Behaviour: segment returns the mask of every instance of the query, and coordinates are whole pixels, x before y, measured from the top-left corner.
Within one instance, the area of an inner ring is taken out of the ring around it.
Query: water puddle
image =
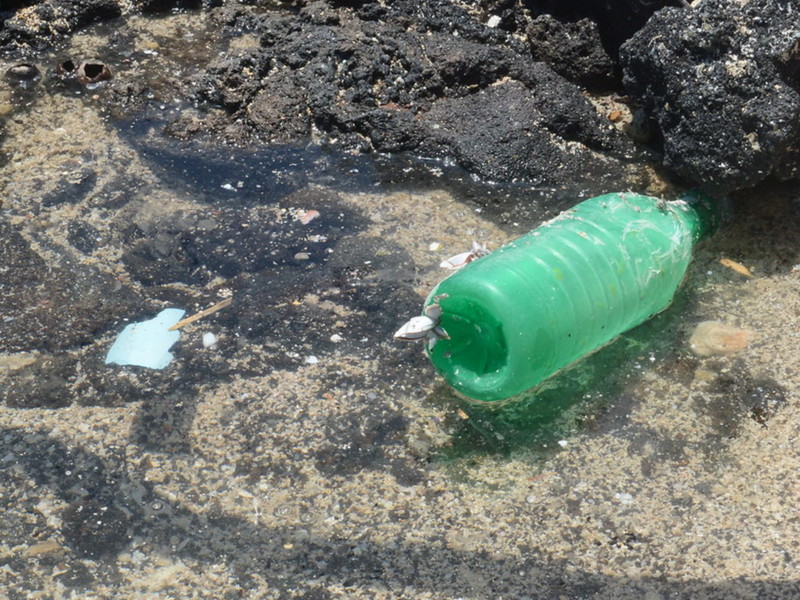
[[[402,157],[343,154],[312,145],[243,147],[167,135],[171,122],[213,113],[214,107],[187,104],[178,90],[215,55],[255,40],[218,38],[203,13],[180,12],[95,25],[36,60],[42,79],[28,88],[3,82],[0,93],[3,130],[0,225],[0,459],[9,477],[0,486],[0,505],[8,516],[0,527],[0,580],[21,596],[31,590],[68,590],[117,596],[214,592],[212,596],[295,597],[523,597],[534,571],[544,598],[569,585],[612,597],[616,585],[667,593],[667,583],[717,593],[693,565],[719,555],[716,538],[684,525],[695,521],[714,531],[735,522],[730,549],[765,527],[782,540],[752,551],[748,563],[776,569],[776,581],[791,576],[767,556],[798,534],[792,508],[779,502],[780,469],[792,470],[789,423],[797,388],[798,261],[796,190],[782,185],[755,192],[778,198],[772,206],[741,203],[742,220],[700,249],[685,286],[670,309],[564,373],[504,412],[490,411],[461,403],[434,375],[418,346],[392,342],[395,329],[419,310],[425,294],[444,275],[438,263],[478,241],[494,249],[598,190],[488,185],[445,163]],[[105,353],[125,324],[150,318],[167,306],[197,312],[229,297],[232,304],[184,329],[172,364],[162,371],[104,365]],[[702,359],[690,354],[687,341],[696,321],[722,319],[758,331],[757,341],[737,356]],[[57,64],[101,60],[125,86],[89,88],[55,74]],[[751,279],[719,265],[723,256],[748,264],[758,276]],[[753,577],[751,567],[729,566],[724,577]],[[781,466],[769,475],[756,466],[773,461]],[[626,564],[623,574],[596,565]],[[741,482],[760,479],[764,493]]]

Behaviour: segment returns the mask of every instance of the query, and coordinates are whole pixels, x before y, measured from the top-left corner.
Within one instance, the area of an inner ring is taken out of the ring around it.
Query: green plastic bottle
[[[614,193],[586,200],[491,254],[470,263],[439,283],[426,299],[425,307],[436,305],[437,329],[443,335],[426,350],[437,372],[456,390],[469,399],[488,402],[500,401],[524,392],[668,307],[687,270],[695,243],[715,230],[721,217],[716,203],[697,194],[671,202],[632,193]]]

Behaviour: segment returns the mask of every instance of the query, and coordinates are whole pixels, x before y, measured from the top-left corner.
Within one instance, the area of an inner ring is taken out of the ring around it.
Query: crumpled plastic
[[[169,328],[179,322],[185,314],[184,310],[175,308],[163,309],[154,319],[127,325],[117,338],[109,350],[105,363],[110,364],[139,366],[158,370],[166,368],[174,357],[169,350],[173,344],[180,339],[180,330],[169,331]]]

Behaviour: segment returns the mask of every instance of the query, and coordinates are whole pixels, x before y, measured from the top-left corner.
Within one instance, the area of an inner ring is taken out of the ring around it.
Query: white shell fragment
[[[500,25],[502,18],[498,15],[493,15],[487,20],[486,25],[489,28],[496,28]]]
[[[455,255],[441,262],[439,266],[442,268],[450,270],[456,270],[485,255],[490,254],[485,244],[482,244],[476,241],[473,241],[472,246],[472,250]]]
[[[212,347],[216,345],[218,339],[216,335],[210,332],[208,332],[203,334],[202,339],[203,346],[206,348]]]
[[[422,339],[426,339],[427,349],[431,350],[439,339],[450,339],[449,334],[438,324],[442,315],[442,310],[438,303],[434,303],[425,308],[425,314],[411,319],[400,328],[394,335],[394,339],[409,341],[413,341]]]
[[[119,335],[109,350],[105,362],[107,364],[130,365],[162,370],[168,366],[174,357],[169,351],[170,347],[181,337],[179,330],[169,331],[169,328],[177,323],[183,318],[185,311],[180,309],[171,308],[163,310],[154,318],[150,320],[127,325]]]
[[[319,211],[313,209],[309,210],[301,212],[303,213],[298,214],[297,218],[303,225],[307,225],[312,221],[320,216]]]
[[[394,335],[394,339],[407,340],[415,340],[425,338],[436,326],[436,321],[425,315],[412,318],[399,329]]]

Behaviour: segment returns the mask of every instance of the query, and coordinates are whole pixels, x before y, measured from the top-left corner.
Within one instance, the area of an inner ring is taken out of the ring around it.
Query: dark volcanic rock
[[[34,47],[42,47],[55,41],[81,27],[94,21],[120,16],[122,11],[118,2],[114,0],[46,0],[6,20],[0,33],[0,47],[8,47],[18,45],[28,45]]]
[[[0,48],[41,48],[51,45],[89,23],[105,20],[133,12],[163,12],[177,8],[195,8],[217,6],[224,0],[42,0],[3,0],[0,10],[10,10],[28,7],[26,10],[18,12],[0,22]]]
[[[535,57],[545,62],[558,73],[573,83],[594,89],[611,89],[614,85],[614,62],[603,47],[596,23],[588,19],[582,19],[575,22],[562,22],[549,15],[541,15],[530,23],[525,31]]]
[[[587,145],[603,144],[603,136],[600,130],[590,131],[581,130],[582,124],[594,124],[594,120],[583,121],[576,117],[587,108],[579,102],[566,102],[567,106],[549,105],[519,82],[509,82],[485,89],[476,94],[437,102],[422,118],[423,123],[431,125],[432,136],[464,167],[488,179],[507,181],[522,179],[538,183],[556,180],[566,180],[576,173],[587,174],[596,168],[602,177],[598,156],[589,151]],[[563,143],[570,138],[583,142],[571,145]],[[578,109],[573,113],[568,107]]]
[[[663,7],[682,6],[681,0],[610,0],[598,1],[576,0],[524,0],[524,4],[535,15],[549,14],[562,21],[579,21],[587,18],[596,24],[604,46],[612,57],[616,57],[619,47],[646,23],[650,16]]]
[[[214,60],[194,82],[197,97],[228,110],[228,123],[220,122],[217,114],[205,124],[238,142],[251,137],[284,144],[312,134],[320,142],[355,151],[408,152],[428,157],[451,158],[484,178],[499,181],[518,180],[552,184],[596,179],[601,172],[618,181],[625,178],[626,161],[637,154],[633,144],[595,110],[579,88],[563,79],[534,56],[529,45],[500,28],[487,26],[478,16],[442,0],[426,0],[422,2],[356,3],[351,9],[320,1],[305,4],[297,15],[249,10],[240,6],[224,8],[215,14],[231,36],[249,33],[261,39],[259,47],[232,51]],[[594,54],[575,69],[598,81],[610,74],[610,60],[595,41],[588,44]],[[203,129],[196,123],[171,125],[170,130],[184,135]],[[592,67],[595,58],[602,64]]]
[[[625,83],[630,95],[642,103],[659,125],[664,135],[664,160],[666,165],[688,181],[720,194],[755,184],[772,174],[782,179],[796,178],[798,173],[797,131],[800,126],[800,44],[800,26],[794,4],[775,0],[753,0],[743,5],[722,0],[705,0],[692,10],[666,9],[654,16],[643,29],[622,48]]]

